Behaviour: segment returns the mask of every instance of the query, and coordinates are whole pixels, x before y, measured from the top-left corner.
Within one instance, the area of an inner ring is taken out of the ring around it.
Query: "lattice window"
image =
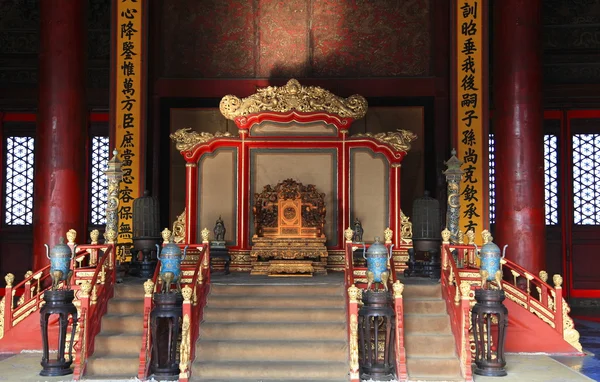
[[[489,166],[489,216],[490,224],[495,224],[495,145],[494,134],[489,134],[489,139],[488,143],[489,151],[489,158],[488,156]]]
[[[91,166],[91,176],[90,209],[90,221],[92,225],[101,225],[106,224],[106,215],[107,193],[108,182],[106,176],[103,171],[105,170],[109,159],[109,138],[102,136],[92,136]]]
[[[6,172],[5,205],[5,224],[10,225],[30,225],[33,221],[34,157],[34,138],[25,136],[10,136],[6,138]]]
[[[556,135],[548,134],[544,136],[544,163],[545,185],[545,217],[546,225],[557,225],[559,221],[558,182],[558,138]]]
[[[600,194],[600,134],[577,134],[573,136],[573,212],[574,224],[583,225],[600,225],[600,204],[599,200]]]

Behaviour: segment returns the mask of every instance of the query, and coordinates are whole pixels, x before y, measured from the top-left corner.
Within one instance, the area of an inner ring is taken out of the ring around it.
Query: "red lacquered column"
[[[84,214],[86,130],[87,123],[85,81],[85,62],[86,22],[85,1],[61,0],[46,0],[39,2],[41,23],[40,34],[38,116],[36,137],[34,198],[33,259],[33,269],[38,269],[48,263],[43,244],[47,243],[52,247],[58,242],[58,238],[72,228],[78,231],[78,241],[83,242],[86,235],[83,231],[85,218]]]
[[[495,242],[501,246],[508,244],[507,257],[536,274],[545,267],[545,221],[544,198],[543,120],[542,89],[541,0],[504,0],[494,2],[493,10],[494,16],[494,69],[493,86],[496,151],[496,213]]]

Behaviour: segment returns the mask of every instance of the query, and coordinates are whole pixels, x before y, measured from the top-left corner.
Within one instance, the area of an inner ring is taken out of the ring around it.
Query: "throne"
[[[251,253],[252,275],[286,276],[311,276],[315,274],[326,274],[326,268],[328,252],[325,243],[326,239],[323,231],[326,211],[324,199],[325,194],[319,193],[314,185],[304,185],[292,179],[287,179],[274,186],[266,185],[261,193],[256,193],[253,208],[255,233]]]

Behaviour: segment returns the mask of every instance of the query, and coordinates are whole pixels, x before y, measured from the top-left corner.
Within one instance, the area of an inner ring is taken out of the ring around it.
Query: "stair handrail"
[[[458,267],[450,249],[450,243],[442,242],[442,265],[441,280],[443,297],[446,303],[446,308],[450,318],[452,331],[455,339],[456,351],[460,361],[460,366],[462,377],[467,381],[472,381],[473,379],[471,366],[472,362],[469,333],[470,321],[469,322],[471,284],[467,281],[463,281],[460,276]]]
[[[138,379],[143,381],[147,380],[150,374],[152,347],[151,327],[150,322],[151,316],[151,312],[154,306],[153,296],[157,289],[159,283],[158,281],[161,265],[160,259],[158,261],[152,277],[143,283],[144,293],[143,324],[141,347],[139,357]]]
[[[43,304],[43,293],[52,286],[52,281],[50,271],[50,265],[47,265],[35,272],[29,271],[26,272],[22,281],[13,286],[15,275],[9,272],[5,277],[6,285],[4,289],[4,297],[0,302],[0,339],[2,339],[7,332],[17,325],[34,312],[40,309]],[[105,245],[83,244],[75,247],[77,252],[74,257],[82,259],[90,255],[90,253],[106,247]],[[74,270],[74,274],[71,280],[71,288],[78,289],[75,282],[77,278],[77,270]],[[15,303],[14,296],[21,296]],[[65,285],[63,280],[60,285]]]
[[[579,333],[574,327],[573,319],[569,316],[570,308],[563,296],[562,289],[563,277],[557,273],[552,278],[554,287],[547,283],[548,277],[547,272],[542,270],[537,276],[519,265],[508,259],[500,259],[501,269],[504,273],[505,268],[509,271],[512,277],[512,283],[506,280],[506,278],[502,279],[502,288],[505,292],[506,297],[536,315],[543,321],[555,330],[567,342],[581,353],[583,351],[579,339]],[[518,284],[519,277],[522,277],[526,283],[524,291]],[[532,285],[537,293],[537,297],[533,294]]]
[[[208,237],[208,231],[205,227],[202,232],[202,236],[203,240],[202,245],[190,245],[190,248],[194,246],[200,253],[198,261],[194,264],[188,266],[187,272],[193,270],[193,276],[189,284],[186,284],[182,289],[183,300],[182,313],[182,322],[179,369],[180,369],[179,382],[188,382],[191,376],[191,365],[195,358],[195,346],[199,333],[200,326],[203,316],[203,310],[206,304],[208,295],[210,291],[210,253]],[[182,266],[182,273],[185,271]]]
[[[94,273],[90,280],[85,279],[78,283],[78,280],[74,280],[75,285],[79,285],[76,289],[76,297],[79,302],[79,314],[77,328],[78,338],[74,346],[74,365],[73,380],[79,380],[85,372],[88,358],[93,354],[96,335],[100,332],[102,316],[106,313],[108,302],[114,295],[114,286],[116,279],[116,273],[115,248],[113,244],[106,244],[104,245],[91,245],[81,246],[83,250],[102,250],[103,254],[94,269]]]

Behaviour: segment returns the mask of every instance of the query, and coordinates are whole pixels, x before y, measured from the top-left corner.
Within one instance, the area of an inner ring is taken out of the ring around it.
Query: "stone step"
[[[344,308],[345,304],[345,300],[343,296],[323,296],[319,295],[309,296],[286,296],[276,295],[242,296],[233,295],[229,296],[219,296],[222,298],[214,298],[210,300],[210,308],[231,307],[235,307],[240,308],[244,307],[255,308],[282,308],[284,307],[299,308],[333,307]]]
[[[304,284],[300,285],[288,284],[246,285],[216,284],[212,284],[211,289],[210,296],[236,295],[248,297],[253,296],[275,295],[282,296],[344,296],[344,288],[337,284]]]
[[[255,341],[233,341],[211,340],[200,340],[196,346],[196,359],[198,362],[221,361],[280,361],[301,360],[305,362],[347,362],[348,356],[348,351],[346,343],[341,341],[322,341],[318,342],[310,341],[275,341],[271,340]]]
[[[98,356],[95,354],[90,358],[88,360],[86,370],[85,379],[97,379],[108,380],[125,378],[130,379],[137,377],[139,365],[139,351],[135,356],[113,355],[104,355]]]
[[[134,299],[143,300],[144,296],[143,282],[138,284],[115,284],[114,293],[114,298],[123,299]]]
[[[111,332],[102,331],[101,333],[96,336],[95,343],[95,354],[102,355],[100,354],[109,355],[139,355],[141,348],[142,336],[141,332],[138,334]]]
[[[200,340],[214,340],[218,339],[223,340],[239,339],[252,340],[275,339],[298,340],[329,340],[344,339],[347,332],[345,322],[337,322],[314,322],[310,323],[302,322],[288,322],[256,323],[234,322],[225,323],[205,322],[200,325]]]
[[[440,284],[406,284],[403,293],[403,297],[405,300],[410,299],[420,299],[424,298],[437,299],[442,299],[442,293]]]
[[[456,355],[455,348],[455,343],[454,336],[451,334],[446,335],[434,334],[405,334],[405,343],[406,353],[412,357],[453,357]]]
[[[417,357],[407,356],[407,369],[409,377],[409,380],[420,380],[424,381],[439,380],[449,381],[450,380],[460,380],[464,381],[461,376],[459,361],[456,357],[442,357],[438,358],[430,357]]]
[[[345,322],[345,310],[341,308],[300,309],[294,308],[261,309],[253,308],[210,308],[211,301],[206,309],[204,313],[204,320],[207,322],[273,322],[277,323],[282,322],[321,322],[325,321],[334,322]]]
[[[347,373],[348,366],[347,362],[274,362],[256,361],[252,362],[234,361],[227,361],[223,362],[197,362],[192,365],[192,381],[234,381],[238,382],[247,381],[299,381],[348,381]]]
[[[102,331],[109,332],[134,333],[141,335],[141,333],[143,330],[143,316],[140,314],[106,314],[102,319]]]
[[[404,331],[405,335],[412,334],[432,334],[436,333],[441,334],[450,334],[451,332],[450,320],[447,314],[432,315],[418,314],[404,314]]]
[[[403,307],[405,314],[446,314],[446,303],[444,300],[436,299],[405,299],[403,302]]]
[[[144,309],[144,303],[143,299],[130,299],[112,298],[108,305],[107,314],[138,314],[143,315]]]

